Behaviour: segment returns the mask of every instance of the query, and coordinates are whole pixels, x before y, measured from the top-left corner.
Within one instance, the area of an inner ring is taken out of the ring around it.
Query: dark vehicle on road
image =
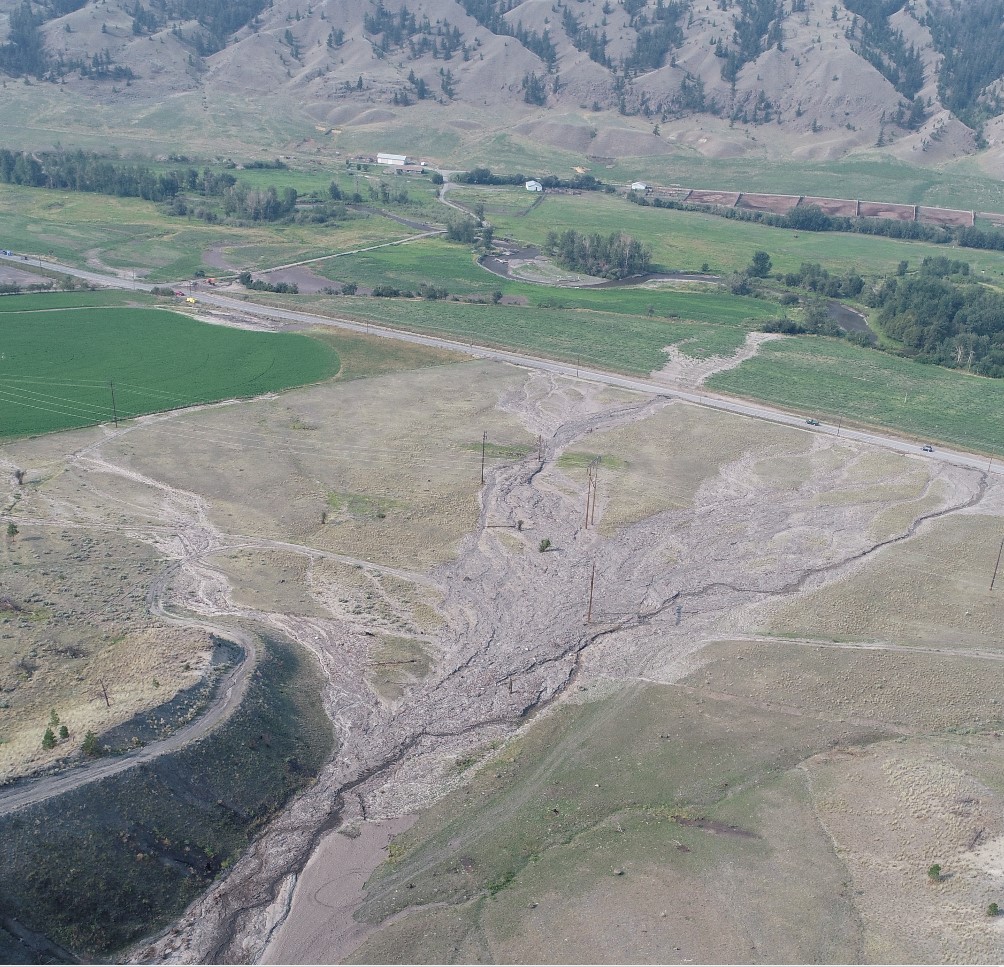
[[[821,425],[817,419],[809,418],[804,421],[809,425],[817,427]]]
[[[928,453],[934,453],[934,448],[930,445],[926,444],[922,446],[922,451]]]

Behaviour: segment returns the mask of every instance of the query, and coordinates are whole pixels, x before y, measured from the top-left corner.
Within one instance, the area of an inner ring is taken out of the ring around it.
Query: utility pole
[[[592,566],[589,588],[588,606],[587,609],[586,624],[591,624],[591,615],[593,599],[593,595],[595,575],[595,561]]]
[[[114,423],[116,430],[118,427],[117,412],[114,389],[114,383],[110,381],[111,398],[113,410],[113,415]]]
[[[483,433],[481,464],[481,484],[484,485],[485,481],[485,477],[484,473],[485,467],[485,457],[487,438],[487,432],[486,429]]]
[[[1004,540],[1002,540],[1001,547],[998,554],[992,579],[990,585],[990,592],[994,589],[995,582],[1001,560],[1002,554],[1004,551]]]
[[[599,458],[597,457],[592,470],[592,509],[589,514],[589,523],[593,525],[596,521],[596,482],[599,475]]]
[[[543,436],[538,434],[538,461],[543,463],[544,459],[544,449]]]
[[[101,687],[106,704],[107,707],[110,708],[110,702],[106,687],[104,682],[100,681],[99,683]]]

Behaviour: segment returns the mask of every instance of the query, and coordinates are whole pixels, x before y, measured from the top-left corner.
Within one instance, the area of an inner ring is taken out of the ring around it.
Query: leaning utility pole
[[[116,429],[118,428],[117,413],[114,388],[114,383],[110,381],[111,398],[113,410],[113,414],[114,424]]]
[[[1004,540],[1002,540],[1001,547],[998,554],[989,590],[993,591],[996,578],[1001,560],[1002,554],[1004,554]]]
[[[484,471],[485,469],[485,455],[487,439],[487,431],[485,430],[483,434],[481,464],[481,484],[484,485],[485,479]]]
[[[586,624],[590,624],[593,599],[593,595],[595,576],[595,561],[592,566],[590,579],[588,603],[586,620]]]

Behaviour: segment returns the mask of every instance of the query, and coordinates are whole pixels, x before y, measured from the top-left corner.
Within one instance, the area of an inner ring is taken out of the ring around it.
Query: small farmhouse
[[[543,191],[543,187],[541,183],[535,180],[530,180],[525,183],[525,187],[527,191],[534,192],[539,192]]]

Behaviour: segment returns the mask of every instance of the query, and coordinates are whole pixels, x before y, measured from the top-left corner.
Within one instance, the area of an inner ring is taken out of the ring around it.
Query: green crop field
[[[735,369],[715,375],[708,383],[709,387],[742,396],[762,400],[834,422],[839,418],[900,430],[924,440],[944,441],[966,449],[1004,454],[1004,382],[906,360],[834,340],[809,337],[795,337],[762,345],[757,356]]]
[[[705,262],[713,272],[730,272],[746,268],[755,250],[766,250],[772,257],[774,271],[794,271],[803,261],[820,262],[830,271],[842,273],[853,269],[865,275],[885,275],[894,272],[901,259],[917,264],[926,256],[946,255],[946,246],[856,234],[799,232],[729,219],[709,214],[642,207],[631,204],[620,197],[593,192],[575,196],[551,195],[525,215],[491,215],[498,237],[505,235],[536,244],[543,243],[549,231],[626,232],[651,247],[654,260],[667,270],[698,271]],[[952,250],[952,255],[969,261],[976,273],[984,272],[998,278],[1004,277],[1004,254],[970,249]],[[472,193],[465,195],[465,202],[472,199]]]
[[[150,305],[159,302],[158,297],[142,292],[130,292],[111,290],[95,290],[91,291],[47,292],[18,295],[11,295],[0,297],[0,313],[53,309],[86,308],[110,306]]]
[[[624,185],[640,179],[655,184],[734,191],[790,193],[1004,212],[1004,185],[981,169],[976,159],[963,158],[936,168],[911,164],[879,154],[849,157],[838,161],[769,161],[761,157],[707,158],[685,147],[670,154],[628,157],[600,161],[507,133],[484,135],[475,143],[467,143],[460,165],[467,169],[483,165],[501,173],[522,173],[531,178],[552,174],[569,178],[578,166],[607,183]]]
[[[679,155],[656,158],[624,158],[611,169],[595,166],[592,174],[605,181],[625,183],[640,179],[665,185],[677,184],[693,188],[810,195],[1004,212],[1004,188],[999,180],[987,175],[973,159],[963,159],[940,168],[917,166],[881,155],[849,157],[838,161],[769,162],[756,158],[713,159],[683,153]]]
[[[415,289],[422,283],[447,288],[451,294],[490,292],[497,288],[507,292],[506,280],[493,275],[477,265],[468,247],[448,242],[436,236],[414,242],[354,255],[343,256],[321,264],[317,269],[327,277],[341,282],[353,282],[365,286],[387,285]]]
[[[613,300],[608,310],[575,307],[577,299],[587,306],[590,294],[562,289],[563,309],[513,305],[500,307],[459,302],[403,299],[300,297],[294,302],[261,294],[260,301],[379,324],[568,361],[636,375],[644,375],[666,364],[665,347],[676,344],[686,354],[697,357],[735,353],[757,321],[777,314],[775,304],[716,293],[664,293],[666,301],[677,295],[678,318],[613,311]]]
[[[722,289],[699,284],[689,288],[655,284],[606,288],[565,288],[514,281],[491,273],[479,266],[469,248],[435,237],[373,251],[340,257],[320,264],[317,269],[327,277],[340,282],[354,282],[363,286],[393,285],[399,288],[415,290],[422,284],[445,288],[452,295],[482,294],[500,290],[505,296],[522,298],[531,306],[548,309],[586,309],[631,315],[657,315],[694,321],[734,324],[746,320],[781,314],[781,307],[764,300],[734,296]],[[382,317],[384,310],[374,306],[373,312]]]
[[[547,196],[526,192],[524,188],[519,186],[476,186],[456,185],[451,187],[447,197],[451,202],[471,208],[479,202],[484,205],[486,214],[490,219],[498,215],[514,217],[523,217],[535,204],[541,204]]]
[[[95,194],[0,185],[0,218],[3,222],[2,245],[17,252],[44,255],[73,266],[127,270],[153,282],[184,279],[200,268],[212,275],[225,271],[212,263],[221,259],[238,269],[260,269],[405,237],[415,231],[379,214],[354,214],[345,221],[323,225],[306,224],[237,226],[212,225],[194,218],[168,216],[158,205],[138,199],[118,198]]]
[[[325,379],[338,371],[338,354],[326,344],[303,335],[259,333],[204,324],[177,313],[147,308],[87,308],[0,313],[0,439],[108,422],[114,417],[110,382],[114,382],[115,410],[120,419],[157,411],[235,397],[247,397]]]

